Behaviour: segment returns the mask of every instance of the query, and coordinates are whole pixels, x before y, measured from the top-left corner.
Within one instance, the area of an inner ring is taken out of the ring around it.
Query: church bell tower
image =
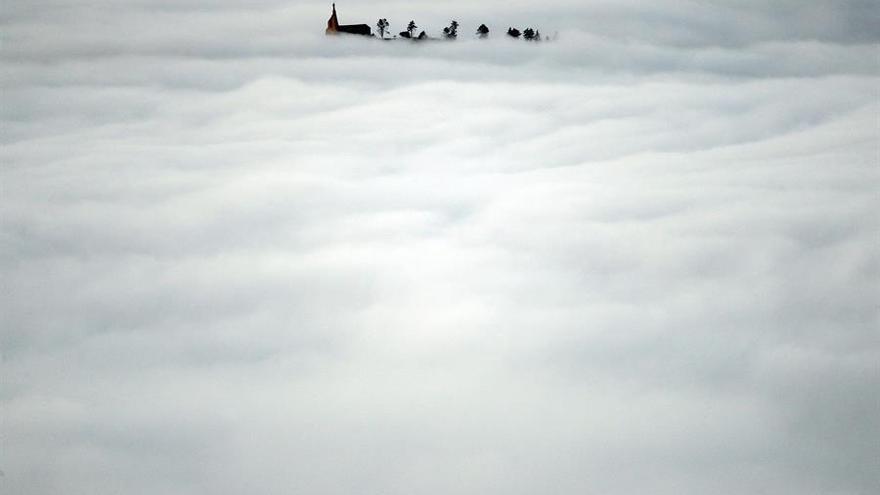
[[[329,35],[338,33],[339,24],[335,7],[335,2],[332,5],[332,15],[328,21],[326,30],[325,34]]]

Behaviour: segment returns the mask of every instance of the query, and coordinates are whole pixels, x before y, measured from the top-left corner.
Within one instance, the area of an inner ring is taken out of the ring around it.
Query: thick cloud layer
[[[23,494],[163,493],[442,494],[868,494],[880,491],[880,281],[879,73],[877,7],[868,1],[806,2],[636,1],[339,2],[343,23],[388,17],[395,33],[412,17],[433,36],[454,16],[462,22],[461,40],[420,44],[323,36],[329,6],[321,2],[104,1],[86,2],[5,2],[2,9],[2,160],[0,228],[2,391],[1,492]],[[535,27],[559,40],[536,45],[504,39],[506,26]],[[489,41],[470,36],[482,21],[494,30]]]

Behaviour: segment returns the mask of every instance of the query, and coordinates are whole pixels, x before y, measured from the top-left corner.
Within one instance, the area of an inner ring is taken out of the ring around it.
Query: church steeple
[[[332,15],[328,21],[326,30],[324,34],[336,34],[338,31],[339,25],[336,11],[335,6],[335,2],[332,5]]]

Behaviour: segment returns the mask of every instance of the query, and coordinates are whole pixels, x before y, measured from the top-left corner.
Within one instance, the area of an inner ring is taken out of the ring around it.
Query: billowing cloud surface
[[[878,10],[875,1],[633,1],[339,2],[341,22],[370,22],[386,16],[397,33],[412,18],[434,36],[454,16],[463,24],[459,41],[418,44],[324,37],[329,5],[322,2],[240,1],[138,1],[42,2],[6,0],[2,8],[2,157],[0,237],[2,363],[0,492],[13,494],[798,494],[868,494],[880,491],[880,259]],[[534,44],[504,38],[506,26],[532,26],[558,41]],[[489,41],[473,39],[474,28],[485,21],[493,31]]]

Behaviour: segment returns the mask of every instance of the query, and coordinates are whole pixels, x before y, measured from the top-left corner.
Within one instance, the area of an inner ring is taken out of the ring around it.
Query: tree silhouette
[[[379,19],[376,25],[382,39],[383,39],[390,25],[386,18],[380,18],[382,19]]]
[[[443,29],[444,36],[448,39],[453,39],[457,38],[457,30],[459,26],[458,22],[452,19],[450,26]]]
[[[480,38],[484,38],[488,37],[489,31],[489,29],[485,24],[481,24],[478,28],[476,33]]]
[[[542,41],[542,38],[540,32],[536,28],[535,33],[534,41],[538,42]]]
[[[418,27],[412,19],[408,24],[406,29],[407,33],[408,31],[409,37],[412,37],[415,31]]]
[[[535,32],[532,28],[528,28],[524,30],[522,34],[524,39],[528,41],[532,41],[535,36]]]
[[[522,33],[517,29],[515,28],[509,27],[508,31],[507,32],[508,35],[515,38],[519,38]]]

